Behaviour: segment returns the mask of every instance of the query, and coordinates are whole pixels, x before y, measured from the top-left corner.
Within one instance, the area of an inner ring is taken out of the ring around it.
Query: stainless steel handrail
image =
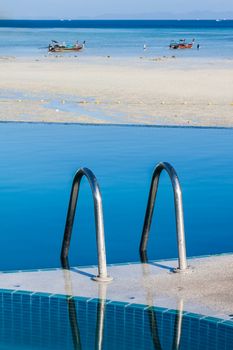
[[[160,175],[163,170],[166,170],[171,180],[173,188],[174,195],[174,199],[176,218],[177,244],[178,248],[178,260],[179,262],[177,271],[182,271],[187,269],[186,247],[185,240],[184,219],[183,214],[182,193],[180,183],[177,174],[175,170],[168,162],[162,162],[157,164],[154,170],[152,178],[150,190],[146,212],[144,222],[143,230],[140,245],[140,253],[141,257],[146,256],[147,245],[149,236],[153,213],[158,187]]]
[[[73,226],[76,208],[80,185],[81,180],[84,175],[87,179],[91,188],[94,201],[95,222],[96,230],[96,236],[98,256],[98,275],[92,279],[101,282],[108,282],[112,280],[112,277],[108,276],[107,272],[106,255],[105,247],[104,226],[103,215],[102,198],[97,180],[95,176],[91,170],[87,168],[82,168],[77,171],[74,177],[71,192],[65,227],[63,240],[61,254],[61,258],[62,262],[67,261],[70,244]]]

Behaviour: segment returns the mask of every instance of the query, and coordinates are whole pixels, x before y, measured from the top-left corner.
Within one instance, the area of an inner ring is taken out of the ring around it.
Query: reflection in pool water
[[[233,345],[232,328],[233,322],[212,318],[204,317],[200,315],[188,313],[183,313],[182,309],[178,310],[171,310],[141,305],[106,301],[102,292],[101,299],[88,299],[80,297],[74,297],[36,293],[0,290],[0,323],[1,327],[0,338],[1,349],[11,350],[20,349],[56,349],[93,350],[108,349],[115,350],[122,349],[129,350],[133,349],[148,350],[179,350],[195,349],[204,350],[208,349],[225,350],[231,350]],[[100,284],[100,288],[107,286]]]
[[[112,263],[139,260],[138,251],[152,172],[156,162],[167,161],[173,164],[179,176],[183,191],[185,222],[188,256],[233,251],[232,230],[233,220],[232,216],[233,172],[232,151],[233,147],[233,129],[215,129],[132,127],[72,125],[3,123],[0,126],[0,162],[1,166],[0,181],[1,234],[0,239],[1,270],[52,267],[60,266],[59,258],[71,184],[76,169],[82,166],[87,166],[93,170],[99,181],[103,197],[107,254],[108,262]],[[148,248],[148,259],[168,258],[177,256],[176,243],[176,233],[172,189],[166,174],[162,174]],[[90,189],[83,180],[71,246],[70,265],[96,264],[96,250],[93,206]]]

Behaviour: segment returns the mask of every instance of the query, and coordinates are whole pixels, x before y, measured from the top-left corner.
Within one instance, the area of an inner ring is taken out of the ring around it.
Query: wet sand
[[[233,60],[190,59],[186,58],[163,57],[126,59],[102,57],[97,58],[61,57],[47,57],[39,58],[25,58],[1,57],[0,64],[0,121],[60,122],[132,124],[165,125],[215,126],[233,127]]]

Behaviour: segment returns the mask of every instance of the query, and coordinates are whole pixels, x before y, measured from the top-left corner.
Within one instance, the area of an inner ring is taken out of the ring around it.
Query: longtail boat
[[[193,46],[195,39],[192,40],[192,42],[188,42],[188,44],[185,39],[182,39],[177,42],[175,41],[171,41],[171,42],[169,46],[170,49],[191,49]]]
[[[81,50],[84,49],[85,45],[85,41],[81,44],[80,45],[77,41],[74,45],[67,45],[64,43],[60,43],[54,40],[51,40],[53,41],[49,44],[48,49],[49,52],[72,52],[72,51],[76,52]]]

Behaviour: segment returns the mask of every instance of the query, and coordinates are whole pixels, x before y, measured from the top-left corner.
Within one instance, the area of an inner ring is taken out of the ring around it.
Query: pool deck
[[[0,282],[0,289],[20,290],[34,292],[42,292],[54,294],[61,294],[87,297],[91,299],[96,298],[133,303],[150,305],[190,312],[227,319],[232,319],[233,309],[233,254],[225,254],[221,255],[193,258],[188,260],[189,268],[187,272],[179,273],[174,273],[173,270],[177,265],[177,260],[169,260],[150,262],[146,264],[136,263],[132,263],[113,265],[108,265],[108,273],[113,277],[113,281],[109,283],[97,283],[90,278],[97,274],[97,269],[95,266],[87,267],[74,267],[69,270],[57,269],[11,272],[5,272],[1,273]]]

